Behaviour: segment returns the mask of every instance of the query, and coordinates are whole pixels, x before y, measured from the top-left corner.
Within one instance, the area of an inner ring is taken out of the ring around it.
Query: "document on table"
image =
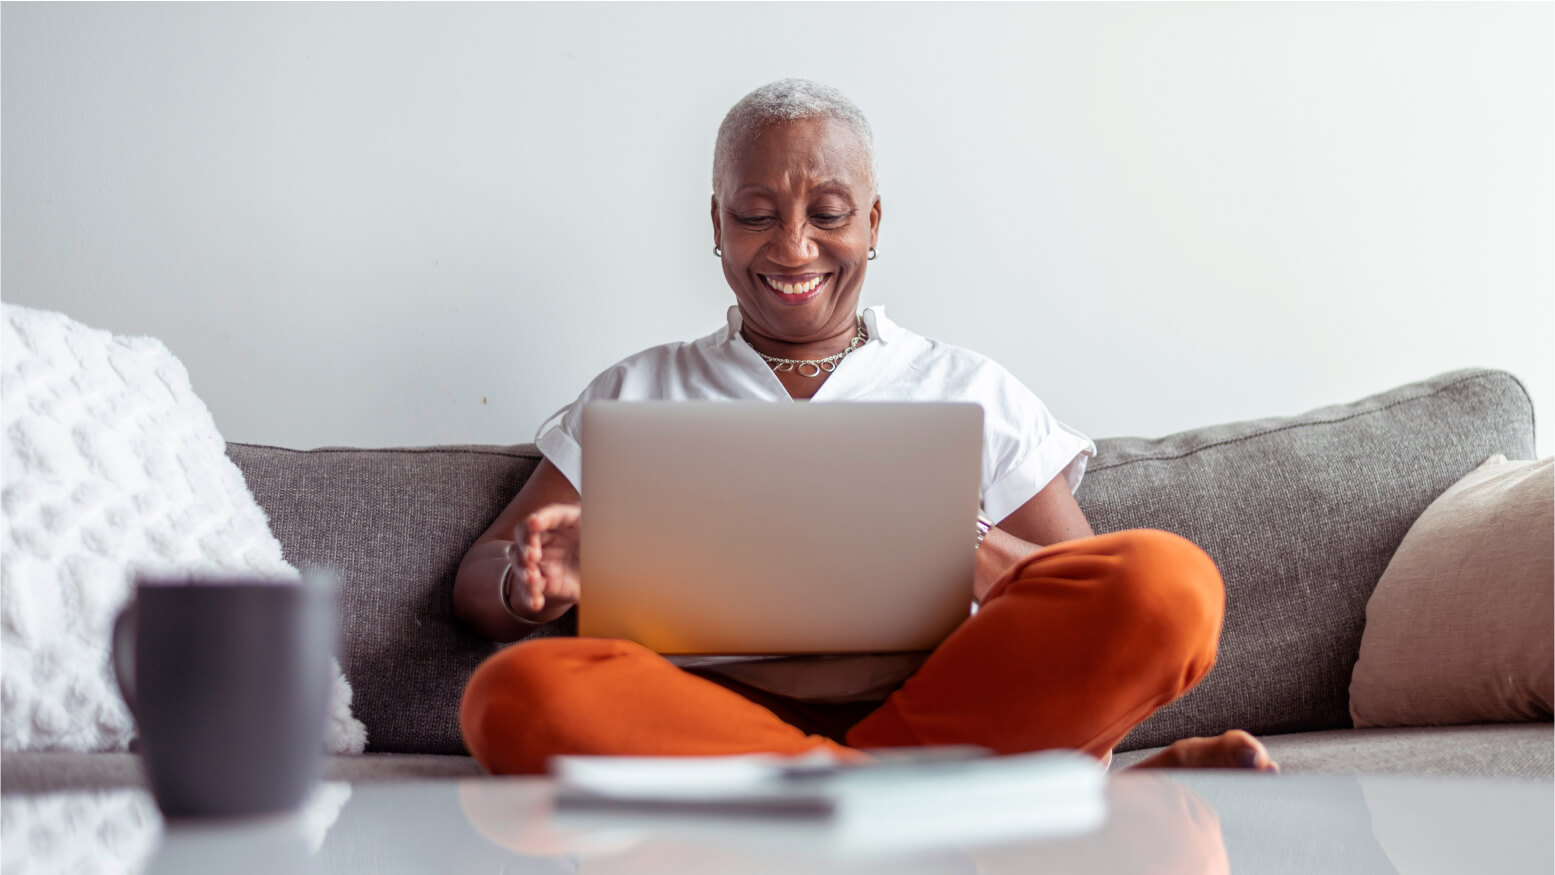
[[[825,753],[798,757],[755,755],[723,757],[556,757],[550,767],[558,782],[556,815],[576,826],[631,827],[719,839],[817,843],[842,852],[897,852],[947,844],[972,843],[1089,831],[1105,821],[1105,772],[1094,758],[1069,751],[993,757],[980,749],[921,749],[882,753],[877,763],[843,763]]]

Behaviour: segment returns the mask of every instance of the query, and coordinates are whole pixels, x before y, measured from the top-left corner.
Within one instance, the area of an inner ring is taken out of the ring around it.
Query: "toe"
[[[1278,774],[1279,768],[1262,743],[1249,733],[1242,730],[1231,730],[1218,736],[1188,738],[1175,742],[1159,753],[1137,764],[1141,768],[1185,768],[1244,769]]]
[[[1220,735],[1221,748],[1231,755],[1236,767],[1260,771],[1277,773],[1279,769],[1264,745],[1255,737],[1243,730],[1232,730]]]

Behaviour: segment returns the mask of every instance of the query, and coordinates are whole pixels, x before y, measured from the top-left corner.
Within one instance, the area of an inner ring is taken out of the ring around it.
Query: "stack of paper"
[[[882,755],[879,762],[860,766],[839,763],[826,756],[800,758],[757,755],[726,757],[557,757],[551,763],[558,782],[556,805],[558,821],[574,828],[638,829],[668,836],[692,836],[737,842],[804,844],[807,848],[859,853],[908,852],[935,846],[981,843],[1079,833],[1098,827],[1105,819],[1105,774],[1095,759],[1069,751],[999,757],[966,758],[964,750],[940,751],[928,749],[905,756]]]

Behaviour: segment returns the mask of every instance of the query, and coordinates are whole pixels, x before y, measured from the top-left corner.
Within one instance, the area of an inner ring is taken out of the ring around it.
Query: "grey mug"
[[[140,752],[154,798],[166,817],[235,817],[285,812],[298,807],[318,780],[332,680],[330,662],[338,635],[335,579],[327,573],[310,571],[300,582],[206,576],[186,580],[148,577],[137,579],[134,598],[116,617],[112,638],[113,664],[121,692],[138,726]]]

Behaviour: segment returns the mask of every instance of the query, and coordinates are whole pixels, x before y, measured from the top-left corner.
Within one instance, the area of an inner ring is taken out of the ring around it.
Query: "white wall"
[[[227,438],[292,446],[518,442],[608,363],[646,346],[712,331],[731,299],[710,249],[708,174],[714,133],[725,109],[752,87],[791,74],[826,80],[854,96],[877,128],[885,221],[865,294],[915,330],[989,353],[1024,378],[1062,419],[1094,436],[1165,433],[1220,421],[1299,412],[1468,365],[1508,368],[1524,380],[1547,422],[1555,406],[1555,15],[1550,4],[1401,4],[795,5],[7,4],[3,9],[3,297],[121,332],[159,335],[181,357]],[[1538,453],[1555,452],[1547,424]]]

